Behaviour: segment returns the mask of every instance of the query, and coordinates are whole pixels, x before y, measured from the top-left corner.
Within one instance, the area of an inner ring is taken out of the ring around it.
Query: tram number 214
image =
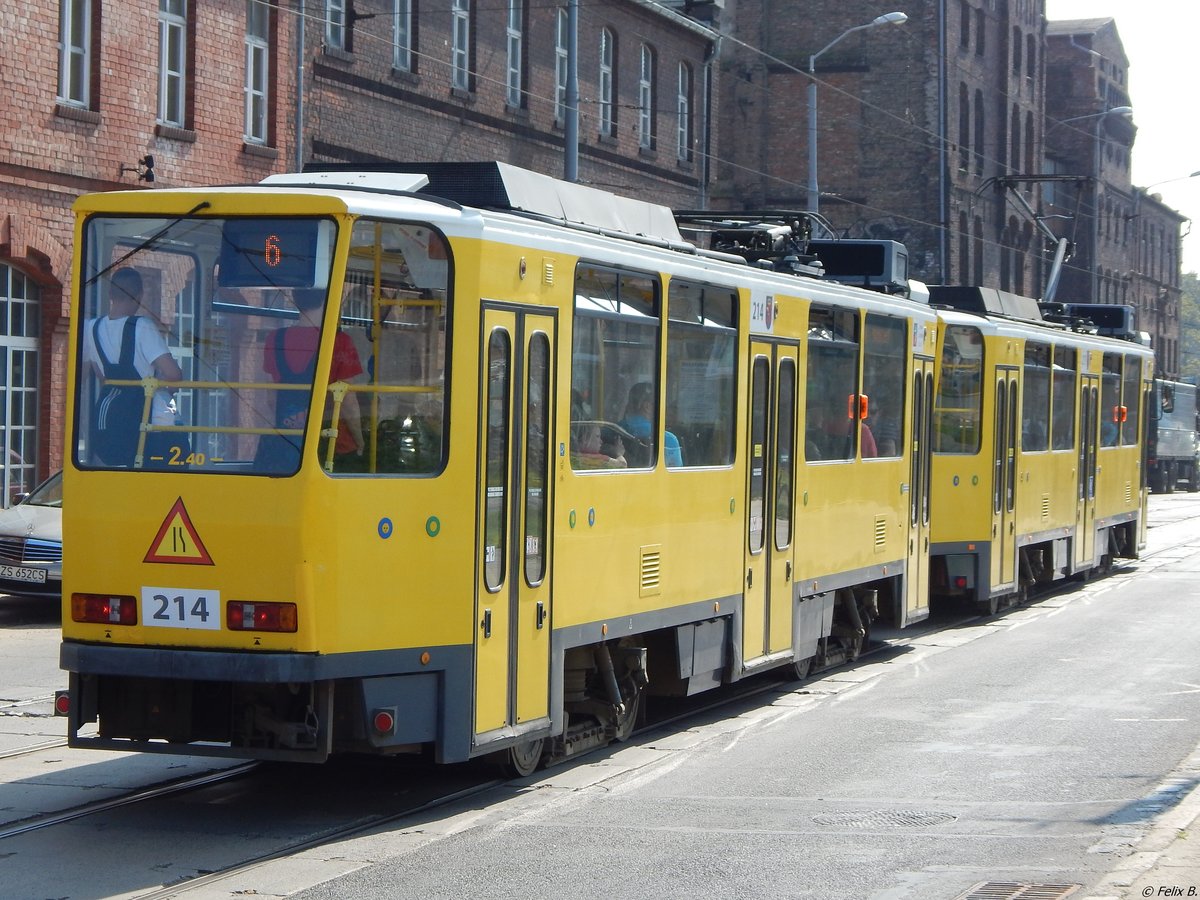
[[[141,597],[141,620],[144,625],[152,626],[215,630],[219,630],[221,623],[219,592],[157,587],[143,587]]]

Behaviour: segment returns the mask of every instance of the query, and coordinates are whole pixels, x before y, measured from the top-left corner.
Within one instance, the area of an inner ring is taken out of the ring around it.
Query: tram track
[[[17,836],[139,803],[171,796],[242,777],[258,767],[260,763],[250,762],[232,768],[179,779],[131,791],[121,795],[56,812],[38,815],[0,828],[0,841]],[[64,740],[60,746],[67,745]]]

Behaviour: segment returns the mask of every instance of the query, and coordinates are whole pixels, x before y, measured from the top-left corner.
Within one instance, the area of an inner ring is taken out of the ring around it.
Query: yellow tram
[[[335,752],[430,752],[442,762],[493,754],[518,773],[629,733],[645,695],[688,695],[774,665],[827,665],[858,654],[876,617],[902,626],[926,616],[937,316],[926,304],[780,272],[685,240],[669,210],[492,163],[415,166],[411,172],[327,172],[269,177],[262,185],[89,194],[76,203],[76,298],[71,340],[63,633],[61,664],[71,675],[64,706],[72,746],[320,762]],[[127,329],[143,368],[117,367]],[[133,269],[142,293],[130,315],[122,296]]]
[[[931,299],[939,308],[939,382],[934,414],[932,587],[935,595],[968,599],[989,613],[1023,599],[1032,586],[1108,568],[1114,557],[1136,558],[1145,541],[1147,491],[1145,465],[1145,403],[1152,386],[1153,355],[1131,328],[1102,329],[1081,315],[1091,308],[1075,304],[1073,316],[1053,315],[1045,320],[1036,302],[988,288],[931,288]],[[1120,310],[1109,306],[1093,312],[1109,315]]]

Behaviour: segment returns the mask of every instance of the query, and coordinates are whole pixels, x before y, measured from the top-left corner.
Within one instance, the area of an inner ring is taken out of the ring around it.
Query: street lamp
[[[808,209],[815,213],[819,208],[819,191],[817,179],[817,113],[816,109],[817,87],[815,76],[815,63],[818,58],[842,40],[852,33],[882,25],[900,25],[908,20],[906,13],[896,11],[881,15],[868,23],[850,28],[831,41],[823,48],[809,57],[808,71],[810,76],[808,88],[808,129],[809,133],[808,154]]]

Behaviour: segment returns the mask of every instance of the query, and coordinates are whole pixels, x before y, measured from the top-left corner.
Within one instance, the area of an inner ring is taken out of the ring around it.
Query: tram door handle
[[[750,588],[753,586],[753,569],[749,568],[747,571],[747,587]]]
[[[483,618],[481,622],[481,626],[483,630],[483,636],[486,638],[490,638],[492,629],[492,612],[490,608],[485,608]]]
[[[546,613],[545,606],[543,601],[537,601],[536,608],[536,628],[539,630],[543,629],[546,618]]]
[[[790,582],[792,575],[792,565],[789,559],[785,563],[785,581]]]

